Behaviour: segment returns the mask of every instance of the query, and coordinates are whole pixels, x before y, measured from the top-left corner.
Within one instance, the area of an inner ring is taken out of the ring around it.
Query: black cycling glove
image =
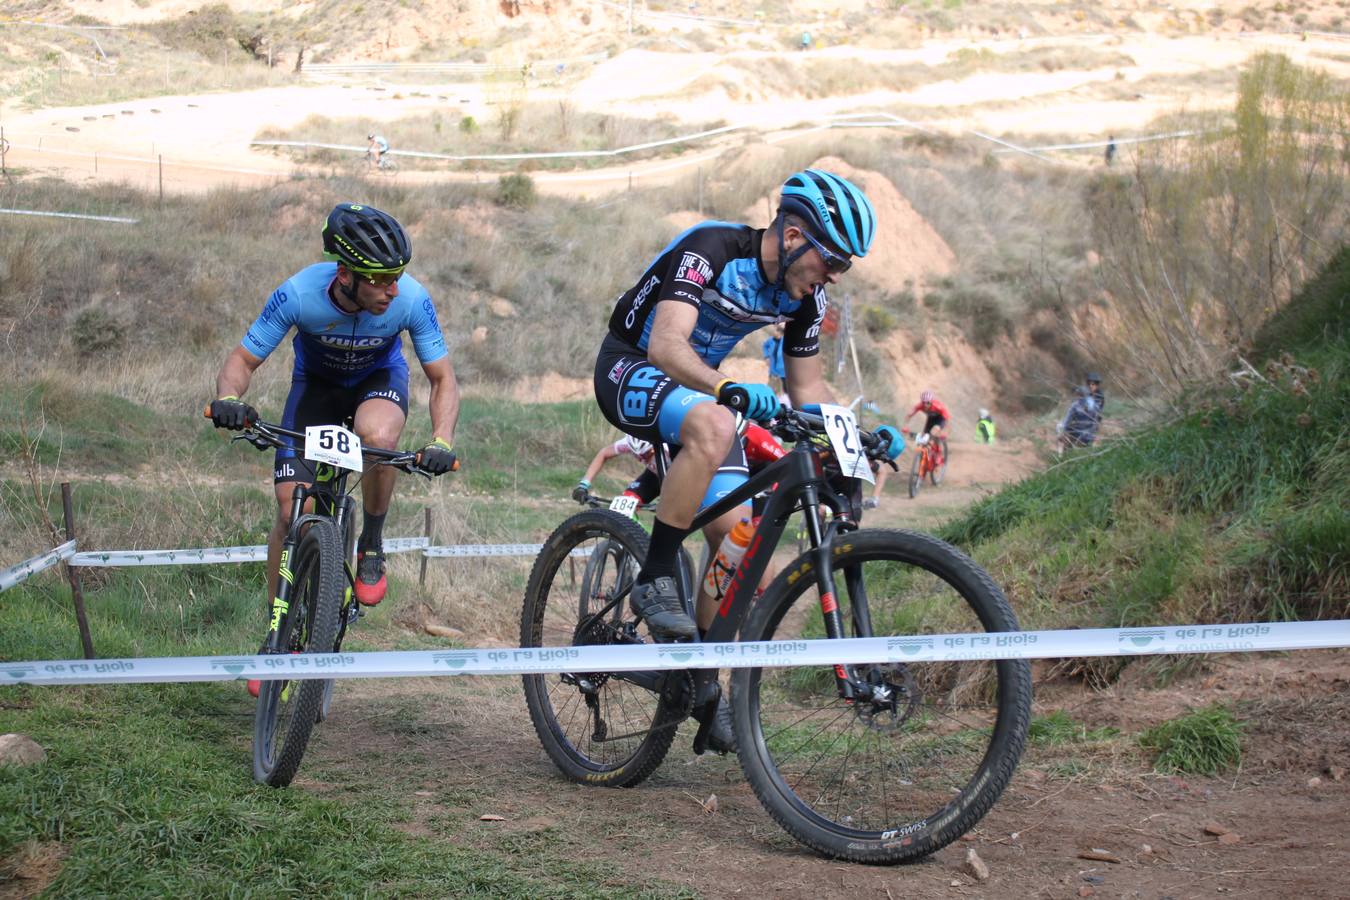
[[[438,476],[457,468],[457,461],[450,444],[441,438],[437,438],[418,453],[418,465],[427,472],[432,475]]]
[[[209,409],[210,417],[215,427],[233,430],[241,430],[258,420],[258,414],[255,409],[235,396],[228,396],[211,401]]]

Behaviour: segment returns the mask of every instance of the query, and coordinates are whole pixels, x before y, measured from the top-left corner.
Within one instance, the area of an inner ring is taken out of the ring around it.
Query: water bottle
[[[725,537],[716,555],[705,576],[704,589],[716,601],[720,602],[729,586],[732,578],[743,557],[755,530],[754,525],[747,519],[742,519]]]

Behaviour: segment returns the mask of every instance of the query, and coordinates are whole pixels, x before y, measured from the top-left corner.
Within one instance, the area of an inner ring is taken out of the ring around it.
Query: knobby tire
[[[671,700],[627,680],[620,672],[523,675],[526,704],[542,747],[564,775],[574,781],[598,786],[631,787],[643,781],[662,763],[684,714]],[[630,585],[647,553],[648,535],[634,520],[608,510],[588,510],[568,518],[549,536],[534,564],[526,590],[521,619],[521,647],[627,643],[620,635],[634,635],[649,644],[651,640],[629,609],[627,595],[602,618],[591,623],[594,614]],[[591,703],[577,682],[580,678],[596,686]],[[582,622],[591,622],[588,632],[580,631]],[[570,556],[580,547],[584,556]],[[580,582],[571,580],[578,569]]]
[[[347,585],[342,543],[333,521],[311,521],[296,550],[290,607],[282,622],[282,653],[333,653],[337,638],[342,601]],[[297,771],[314,726],[319,720],[331,680],[306,679],[294,681],[262,680],[255,712],[253,767],[255,781],[277,787],[289,786]]]
[[[894,864],[922,859],[966,833],[992,807],[1013,774],[1025,741],[1031,704],[1030,667],[1025,660],[904,663],[905,654],[933,645],[923,634],[1016,631],[1019,625],[1004,595],[984,571],[958,550],[930,536],[905,531],[868,529],[836,537],[833,547],[838,601],[848,637],[861,636],[853,607],[865,605],[873,636],[894,635],[886,660],[852,670],[893,689],[894,707],[880,712],[867,700],[848,703],[841,699],[830,666],[734,670],[731,693],[740,760],[748,781],[770,815],[795,838],[823,855],[871,864]],[[746,641],[787,641],[825,637],[814,566],[808,553],[783,570],[750,613],[740,635]]]

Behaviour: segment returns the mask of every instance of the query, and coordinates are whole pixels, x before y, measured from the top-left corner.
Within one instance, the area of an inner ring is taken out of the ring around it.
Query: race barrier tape
[[[76,541],[73,539],[45,553],[14,565],[0,571],[0,591],[6,590],[45,570],[57,565],[63,560],[70,559],[75,555]]]
[[[14,586],[66,559],[75,567],[124,567],[262,562],[266,560],[267,545],[165,550],[117,550],[76,552],[76,542],[72,540],[53,550],[0,571],[0,592]],[[383,549],[386,554],[419,551],[430,558],[473,558],[527,556],[537,555],[543,547],[539,544],[500,544],[431,546],[428,536],[385,539]],[[580,548],[572,552],[571,556],[587,556],[591,550]]]
[[[418,677],[453,675],[490,675],[847,665],[982,660],[1300,650],[1350,646],[1350,619],[1323,622],[1267,623],[925,635],[829,640],[588,646],[536,648],[495,648],[319,654],[64,660],[0,663],[0,684],[52,685],[334,678]]]
[[[74,554],[70,564],[81,567],[120,567],[259,562],[266,561],[267,545],[167,550],[145,550],[93,551]],[[388,538],[384,542],[384,553],[408,552],[427,549],[430,543],[427,537]]]

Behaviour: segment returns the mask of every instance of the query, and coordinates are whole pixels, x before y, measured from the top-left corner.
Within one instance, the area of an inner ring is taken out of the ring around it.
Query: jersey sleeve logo
[[[682,255],[676,270],[675,281],[684,281],[696,285],[700,288],[706,287],[713,277],[713,271],[708,259],[696,253],[686,251]]]

